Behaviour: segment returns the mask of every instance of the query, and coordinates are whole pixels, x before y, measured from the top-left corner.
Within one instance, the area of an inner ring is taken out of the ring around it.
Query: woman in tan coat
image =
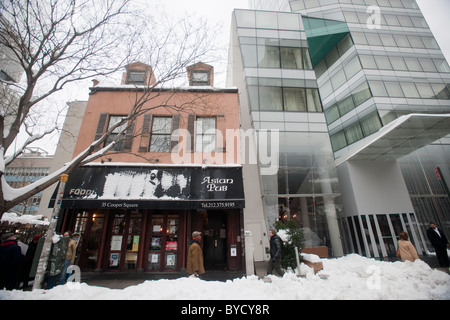
[[[197,231],[193,231],[192,238],[188,253],[186,271],[190,274],[196,277],[200,274],[205,273],[203,262],[203,255],[202,250],[200,245],[201,237],[201,233]]]
[[[401,258],[403,262],[407,260],[413,262],[418,259],[419,259],[417,252],[413,245],[408,239],[408,233],[406,232],[401,232],[399,236],[398,246],[397,253],[397,257]]]

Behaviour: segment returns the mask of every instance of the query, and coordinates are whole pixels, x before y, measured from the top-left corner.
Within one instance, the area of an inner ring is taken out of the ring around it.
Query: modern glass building
[[[244,165],[244,179],[253,192],[244,213],[254,224],[245,227],[256,235],[255,259],[264,258],[265,232],[277,219],[296,219],[304,229],[306,246],[327,246],[330,255],[337,256],[352,252],[381,259],[395,256],[398,234],[405,229],[421,254],[433,251],[425,232],[430,220],[435,220],[446,233],[450,234],[450,200],[445,180],[450,181],[450,91],[450,69],[415,0],[317,0],[277,1],[251,1],[255,10],[235,10],[233,14],[227,85],[239,87],[242,127],[258,130],[274,130],[279,132],[279,167],[275,174],[263,174],[260,166]],[[259,140],[258,147],[265,147],[265,140]],[[259,190],[254,194],[255,182],[259,182]],[[261,209],[257,204],[259,199],[263,199]],[[259,232],[262,238],[258,247]]]

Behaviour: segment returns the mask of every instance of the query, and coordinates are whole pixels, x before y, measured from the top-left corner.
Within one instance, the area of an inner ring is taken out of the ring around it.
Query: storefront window
[[[119,269],[120,257],[121,259],[122,244],[125,228],[125,214],[116,214],[113,221],[112,234],[110,242],[110,254],[108,264],[108,269]]]
[[[87,248],[86,247],[87,255],[87,259],[86,264],[89,269],[95,269],[97,264],[98,258],[98,252],[100,244],[102,231],[104,224],[104,214],[95,212],[92,213],[90,230],[88,235]]]
[[[151,221],[151,230],[148,259],[148,269],[152,270],[177,269],[177,259],[179,247],[178,235],[179,215],[163,214],[165,215],[153,215]]]
[[[82,234],[85,233],[86,230],[89,217],[89,212],[85,211],[84,211],[77,213],[77,216],[75,224],[74,232]]]
[[[131,214],[130,219],[128,230],[127,245],[127,249],[125,263],[125,269],[136,269],[138,255],[141,229],[141,214],[136,212]]]

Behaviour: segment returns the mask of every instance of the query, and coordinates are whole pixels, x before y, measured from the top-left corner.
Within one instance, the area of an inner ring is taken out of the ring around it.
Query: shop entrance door
[[[209,212],[207,221],[205,221],[204,230],[203,248],[204,252],[204,265],[207,270],[222,270],[226,268],[227,260],[226,247],[227,249],[227,239],[226,214],[221,212]]]
[[[116,210],[118,211],[111,213],[112,217],[110,222],[109,247],[108,245],[109,252],[107,258],[106,266],[107,270],[116,270],[120,271],[131,270],[137,270],[137,265],[138,255],[140,247],[140,240],[142,220],[142,214],[137,211]]]

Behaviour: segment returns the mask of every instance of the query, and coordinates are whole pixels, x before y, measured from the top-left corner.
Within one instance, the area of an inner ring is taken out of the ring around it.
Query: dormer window
[[[125,84],[139,86],[152,86],[156,85],[156,79],[152,69],[150,66],[140,62],[136,62],[129,65],[125,66],[126,72],[123,73],[122,80],[121,84]]]
[[[141,85],[145,85],[146,83],[146,73],[145,71],[135,70],[130,70],[129,72],[128,70],[128,75],[126,83],[128,84]]]
[[[208,86],[210,85],[209,76],[209,72],[201,71],[192,71],[192,86]]]
[[[200,62],[186,68],[190,86],[214,86],[214,68],[211,66]]]

